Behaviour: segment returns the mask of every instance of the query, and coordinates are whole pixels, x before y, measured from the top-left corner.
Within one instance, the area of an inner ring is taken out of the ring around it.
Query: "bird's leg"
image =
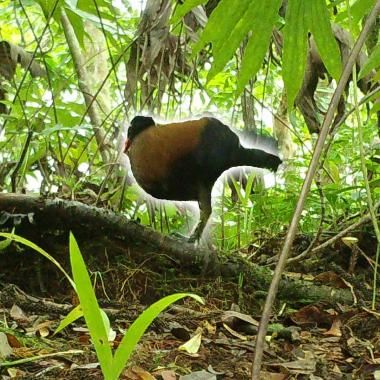
[[[189,242],[195,242],[200,240],[203,231],[207,223],[212,211],[211,204],[211,189],[207,187],[200,187],[199,193],[198,200],[200,211],[200,219],[195,229],[189,239]]]

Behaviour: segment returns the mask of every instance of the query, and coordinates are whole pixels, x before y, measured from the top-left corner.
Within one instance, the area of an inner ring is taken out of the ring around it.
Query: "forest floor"
[[[283,243],[283,236],[274,237],[261,244],[258,250],[254,245],[225,256],[240,259],[231,266],[221,265],[223,275],[202,271],[202,250],[186,249],[184,242],[176,241],[112,213],[72,202],[42,200],[22,195],[10,197],[3,196],[3,217],[0,224],[3,231],[10,232],[17,228],[17,233],[54,254],[54,258],[70,273],[68,234],[72,230],[77,239],[96,291],[100,306],[106,312],[114,332],[110,339],[111,347],[116,350],[126,330],[147,307],[164,296],[178,292],[191,292],[205,298],[204,306],[188,298],[168,308],[155,319],[135,348],[121,377],[127,380],[173,380],[250,379],[258,323],[276,258]],[[287,265],[272,314],[267,337],[262,370],[262,380],[303,379],[380,379],[380,308],[371,308],[376,245],[373,233],[364,225],[356,223],[353,233],[356,243],[356,252],[339,239],[321,236],[321,245],[309,251],[313,238],[299,235],[294,242],[292,256],[302,258]],[[61,321],[78,303],[77,295],[59,270],[54,265],[25,244],[1,241],[0,300],[0,380],[16,379],[103,379],[102,374],[89,333],[82,317],[58,333],[54,334]],[[362,221],[371,220],[366,216]]]
[[[205,297],[205,305],[201,305],[192,300],[188,299],[169,308],[156,319],[136,347],[121,378],[131,380],[159,379],[163,380],[250,379],[250,375],[260,310],[257,303],[248,304],[244,288],[232,287],[219,279],[215,279],[205,285],[193,286],[192,292]],[[317,303],[296,307],[286,303],[277,303],[271,322],[264,357],[262,379],[272,380],[293,379],[380,379],[380,313],[373,311],[361,301],[361,306],[321,303]],[[3,277],[0,289],[0,359],[0,379],[99,379],[103,378],[91,340],[83,319],[76,321],[57,334],[52,335],[62,319],[78,302],[74,293],[66,291],[58,296],[56,290],[63,291],[64,287],[52,283],[42,295],[35,291],[40,276],[32,276],[28,279],[35,282],[28,292],[15,285],[6,284]],[[153,272],[135,268],[129,275],[139,279],[132,286],[127,277],[116,279],[120,285],[118,301],[111,301],[101,277],[96,280],[101,305],[109,317],[115,334],[110,343],[113,348],[117,348],[125,330],[152,301],[143,296],[145,283],[154,276]],[[351,285],[338,276],[326,271],[324,275],[338,287]],[[170,294],[172,290],[161,275],[161,280],[155,286],[160,287],[163,293]],[[116,268],[109,267],[108,272],[117,272]]]

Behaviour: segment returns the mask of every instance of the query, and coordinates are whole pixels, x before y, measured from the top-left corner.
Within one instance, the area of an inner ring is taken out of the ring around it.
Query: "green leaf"
[[[156,317],[165,309],[173,303],[187,296],[191,297],[204,305],[204,302],[202,298],[194,294],[188,293],[178,293],[163,298],[153,304],[144,311],[132,324],[127,331],[115,353],[114,360],[114,375],[116,379],[119,376],[131,354],[137,343],[146,330]]]
[[[367,75],[373,70],[379,67],[380,65],[380,44],[377,44],[377,45],[374,49],[368,60],[363,66],[359,73],[358,78],[359,80]]]
[[[376,103],[375,103],[372,107],[370,111],[371,114],[373,114],[380,111],[380,102]]]
[[[91,129],[92,128],[87,125],[78,125],[74,127],[67,127],[60,124],[58,124],[53,127],[45,129],[41,132],[39,134],[43,136],[48,136],[56,132],[68,131],[75,132],[83,132],[87,130],[90,131]]]
[[[60,323],[56,330],[55,330],[53,335],[57,334],[69,325],[75,321],[83,316],[83,311],[80,305],[78,305],[72,310],[66,316]]]
[[[91,337],[93,343],[105,378],[108,379],[115,379],[116,377],[112,376],[113,371],[113,361],[112,352],[108,342],[108,336],[101,312],[94,292],[86,266],[76,241],[72,233],[70,233],[69,245],[70,247],[70,258],[74,281],[76,285],[78,295],[85,319],[87,325],[89,329]]]
[[[47,20],[48,19],[50,14],[54,9],[54,13],[53,17],[57,20],[60,13],[58,10],[62,6],[63,0],[57,0],[58,2],[59,3],[55,6],[56,2],[57,1],[45,0],[36,0],[36,1],[40,6]]]
[[[82,10],[78,8],[66,8],[66,10],[70,10],[71,13],[76,15],[81,21],[79,22],[83,24],[84,21],[88,21],[92,22],[100,31],[103,27],[105,29],[104,30],[114,34],[120,35],[123,34],[121,30],[120,32],[115,26],[115,25],[105,18],[102,12],[102,22],[99,21],[99,18],[97,14],[93,14],[90,12]],[[93,36],[87,35],[91,38]]]
[[[12,233],[0,233],[0,237],[4,237],[4,238],[13,240],[30,248],[36,251],[53,263],[65,276],[68,280],[74,289],[75,289],[75,285],[73,281],[67,273],[63,268],[51,255],[41,248],[32,242],[20,236],[16,235]]]
[[[251,21],[252,25],[252,34],[245,49],[238,77],[238,81],[237,94],[240,94],[249,80],[256,75],[261,66],[269,45],[274,24],[277,18],[279,8],[281,4],[281,0],[269,0],[265,1],[259,1],[251,2],[250,7],[254,8],[253,12],[254,15]]]
[[[357,0],[351,7],[350,11],[354,23],[360,23],[358,22],[362,20],[362,18],[368,14],[375,4],[375,0]]]
[[[26,164],[26,168],[30,168],[31,165],[45,156],[48,150],[48,147],[45,141],[41,141],[38,143],[38,147],[37,149],[33,154],[29,156]]]
[[[340,50],[337,42],[332,31],[329,19],[329,13],[324,0],[314,0],[310,2],[311,8],[311,23],[310,28],[318,49],[318,51],[330,75],[337,81],[339,80],[341,74],[342,68]]]
[[[0,241],[0,251],[4,250],[12,243],[12,239],[7,239]],[[15,228],[14,229],[13,227],[11,235],[12,234],[13,236],[14,232]]]
[[[175,9],[174,13],[171,19],[171,24],[175,24],[194,8],[205,3],[209,0],[187,0],[182,4],[178,5]]]
[[[250,0],[242,0],[237,7],[235,16],[237,16],[237,22],[231,25],[231,29],[226,38],[222,38],[214,42],[213,47],[213,51],[214,61],[207,77],[208,81],[209,81],[224,68],[227,63],[233,56],[239,47],[241,42],[252,28],[252,20],[254,7],[249,7]]]
[[[352,16],[352,20],[354,24],[358,24],[362,19],[364,16],[368,14],[374,5],[375,4],[375,0],[357,0],[350,8],[350,15]],[[337,17],[336,18],[336,22],[340,22],[348,18],[348,11],[346,10],[343,12],[339,13]]]
[[[73,9],[66,7],[66,12],[67,16],[69,19],[74,31],[79,43],[83,48],[84,46],[84,37],[85,33],[84,26],[84,22],[83,24],[84,19],[77,14]]]
[[[308,11],[307,6],[309,5],[309,1],[299,0],[289,0],[285,19],[283,57],[283,77],[288,99],[289,108],[292,109],[296,96],[302,85],[305,71],[308,47],[308,29],[307,25]]]
[[[211,42],[216,44],[221,41],[229,38],[231,31],[239,20],[245,3],[239,0],[221,0],[212,13],[198,42],[194,47],[193,52],[193,57],[207,44]],[[242,7],[239,6],[243,3]]]

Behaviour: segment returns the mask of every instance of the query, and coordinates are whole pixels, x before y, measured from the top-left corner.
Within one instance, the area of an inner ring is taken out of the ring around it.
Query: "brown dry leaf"
[[[286,374],[269,372],[265,371],[261,371],[260,374],[260,379],[263,380],[284,380],[289,376]]]
[[[300,273],[296,272],[291,272],[285,271],[284,274],[285,276],[290,278],[293,279],[298,279],[308,281],[313,281],[315,277],[313,275],[309,274]]]
[[[249,315],[241,313],[236,311],[229,310],[225,312],[224,312],[221,318],[222,322],[226,322],[228,323],[231,319],[236,318],[248,323],[249,323],[257,327],[259,324],[260,323]]]
[[[50,321],[46,321],[39,323],[33,327],[27,328],[25,329],[27,333],[38,333],[35,335],[38,335],[42,337],[46,337],[50,335],[50,326],[51,326],[56,322]]]
[[[9,345],[6,333],[0,332],[0,359],[5,359],[10,356],[13,352],[13,350],[11,346]]]
[[[310,374],[315,372],[316,368],[316,360],[314,356],[311,352],[305,352],[305,358],[302,358],[298,360],[273,364],[270,365],[275,365],[286,368],[288,371],[294,374],[300,374],[298,373],[306,374]]]
[[[338,318],[337,318],[333,321],[332,325],[329,330],[324,333],[325,335],[329,335],[337,337],[341,337],[342,335],[342,330],[341,332],[342,325],[342,321]]]
[[[323,284],[331,286],[337,288],[344,289],[348,288],[344,280],[334,272],[332,271],[328,271],[326,272],[321,273],[315,277],[315,281],[317,281]]]
[[[155,377],[151,374],[140,367],[136,366],[133,366],[124,371],[123,376],[122,378],[128,380],[156,380],[156,377]]]
[[[91,362],[93,363],[90,363],[79,365],[75,363],[71,364],[70,368],[71,370],[78,369],[95,369],[100,367],[100,363],[96,362]]]
[[[197,371],[184,376],[180,376],[180,380],[216,380],[216,375],[210,373],[204,370],[200,371]]]
[[[41,350],[37,348],[21,347],[19,348],[15,348],[13,354],[15,357],[20,358],[28,358],[37,355],[42,355],[48,353],[44,350]]]
[[[16,368],[8,368],[7,371],[10,378],[21,378],[26,375],[26,372],[20,370]]]
[[[331,325],[333,318],[330,314],[323,311],[314,305],[309,305],[302,308],[290,316],[293,322],[299,325],[309,324],[326,325]]]
[[[42,336],[40,337],[45,338],[50,335],[50,330],[46,327],[44,327],[38,330],[39,334],[39,336]]]
[[[13,348],[18,348],[23,347],[23,344],[13,335],[9,333],[6,333],[9,345]]]
[[[10,315],[17,323],[26,325],[25,324],[30,322],[30,320],[23,311],[20,307],[14,304],[11,309],[10,311]]]
[[[216,326],[213,324],[212,324],[206,320],[206,321],[203,322],[201,326],[202,326],[202,328],[206,330],[209,335],[214,335],[216,332]]]
[[[162,379],[163,380],[176,380],[177,378],[175,371],[171,370],[159,370],[161,371],[154,372],[154,375],[160,376]]]
[[[199,350],[201,343],[202,335],[202,331],[199,331],[189,340],[180,346],[179,347],[178,349],[186,352],[192,354],[196,354]]]
[[[247,337],[244,336],[235,331],[227,325],[228,324],[223,323],[223,326],[230,334],[239,339],[245,341],[247,340]]]

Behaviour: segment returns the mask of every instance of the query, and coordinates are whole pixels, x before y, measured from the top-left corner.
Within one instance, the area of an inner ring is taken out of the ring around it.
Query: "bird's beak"
[[[131,145],[131,141],[132,143],[131,139],[127,139],[125,143],[124,152],[126,154]]]

